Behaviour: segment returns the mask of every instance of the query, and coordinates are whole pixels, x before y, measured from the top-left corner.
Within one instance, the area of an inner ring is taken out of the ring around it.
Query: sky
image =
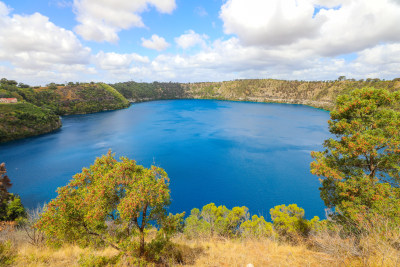
[[[90,81],[111,83],[127,81],[148,82],[156,81],[193,82],[259,78],[269,78],[293,80],[334,80],[341,76],[358,79],[372,78],[391,79],[400,77],[400,0],[34,0],[0,0],[0,76],[32,85],[44,85],[49,83],[86,82]]]

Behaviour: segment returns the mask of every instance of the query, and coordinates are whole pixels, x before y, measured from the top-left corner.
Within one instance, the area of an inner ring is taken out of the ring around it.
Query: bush
[[[273,227],[271,223],[265,221],[264,217],[263,216],[259,217],[257,215],[253,215],[251,219],[252,220],[247,220],[243,222],[240,226],[241,236],[245,238],[248,238],[261,239],[270,237],[274,235]]]
[[[11,242],[7,241],[8,242],[0,242],[0,266],[3,266],[12,265],[16,257],[16,251],[12,246]]]
[[[239,231],[241,223],[245,221],[249,216],[247,207],[235,207],[231,210],[223,206],[216,207],[214,203],[209,204],[204,206],[201,212],[197,209],[193,209],[190,216],[185,220],[186,226],[184,232],[189,238],[197,236],[212,237],[215,235],[219,236],[228,237],[232,237],[237,236],[241,233]]]
[[[310,222],[303,217],[305,213],[303,209],[299,207],[295,204],[291,204],[287,206],[285,205],[279,205],[271,209],[270,212],[273,223],[274,230],[278,233],[280,237],[285,239],[294,240],[299,237],[304,237],[308,236],[311,231],[318,229],[319,219],[316,215]]]

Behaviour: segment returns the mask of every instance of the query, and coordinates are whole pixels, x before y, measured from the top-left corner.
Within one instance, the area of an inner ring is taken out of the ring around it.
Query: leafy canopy
[[[320,152],[312,152],[312,156],[315,160],[311,165],[311,172],[321,178],[321,197],[327,206],[334,209],[334,217],[338,220],[344,220],[358,223],[378,215],[394,218],[399,218],[400,212],[400,117],[399,109],[400,93],[396,92],[392,93],[383,89],[366,88],[355,90],[348,95],[343,95],[338,97],[335,110],[331,112],[331,119],[328,123],[330,132],[336,136],[324,142],[325,150]]]
[[[82,172],[75,175],[68,185],[58,189],[58,196],[48,204],[37,225],[40,230],[44,231],[50,243],[57,245],[67,242],[77,242],[83,245],[95,245],[108,244],[119,250],[126,252],[139,250],[139,255],[143,255],[145,247],[144,239],[145,233],[145,228],[149,226],[150,222],[159,222],[165,217],[166,209],[170,202],[170,192],[168,186],[169,180],[165,171],[158,167],[153,166],[148,169],[122,156],[118,162],[109,150],[108,154],[96,159],[93,165],[88,168],[83,168]]]

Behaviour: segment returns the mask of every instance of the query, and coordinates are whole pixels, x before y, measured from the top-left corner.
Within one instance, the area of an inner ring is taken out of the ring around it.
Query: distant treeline
[[[111,86],[121,93],[124,97],[133,102],[137,102],[153,100],[164,99],[181,99],[187,97],[187,93],[181,83],[168,82],[168,83],[163,82],[141,83],[130,81],[129,82],[125,82],[113,84],[109,84]]]

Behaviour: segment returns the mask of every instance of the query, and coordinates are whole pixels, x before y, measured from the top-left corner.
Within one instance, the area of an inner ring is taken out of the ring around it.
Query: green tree
[[[400,193],[399,189],[400,175],[400,115],[399,110],[400,92],[392,93],[384,89],[364,88],[355,90],[348,95],[342,95],[337,98],[336,107],[331,113],[331,118],[329,122],[329,130],[336,137],[328,139],[324,143],[325,150],[320,152],[312,152],[312,157],[316,160],[311,163],[311,172],[319,177],[322,184],[321,191],[321,197],[329,208],[333,208],[333,217],[338,221],[359,225],[364,222],[372,220],[379,216],[394,219],[398,223],[400,219]]]
[[[193,209],[190,216],[186,220],[185,233],[190,237],[201,235],[212,237],[215,235],[223,236],[227,237],[231,237],[239,234],[240,227],[241,223],[245,221],[249,216],[247,207],[235,207],[230,210],[222,205],[217,207],[213,202],[204,206],[201,211],[197,209]]]
[[[5,163],[1,163],[0,166],[0,221],[19,221],[26,216],[26,212],[24,207],[19,196],[13,194],[8,192],[8,190],[12,185],[12,184],[9,178],[6,174],[7,170],[6,171]]]
[[[39,229],[43,231],[51,244],[59,245],[65,242],[78,242],[82,245],[92,245],[107,244],[125,253],[133,251],[138,251],[139,256],[143,256],[145,252],[145,229],[151,224],[160,223],[165,216],[167,207],[170,203],[170,194],[167,175],[163,169],[153,166],[148,169],[122,156],[118,162],[109,150],[108,154],[96,159],[93,165],[88,168],[83,168],[82,172],[75,175],[68,185],[58,189],[58,196],[48,204],[44,212],[36,225]]]
[[[287,206],[285,205],[280,205],[276,206],[270,210],[271,217],[273,224],[274,229],[281,237],[286,238],[293,239],[299,236],[307,236],[312,230],[317,229],[317,225],[320,219],[316,216],[310,221],[306,220],[304,217],[305,213],[304,209],[300,208],[295,204],[291,204]]]

